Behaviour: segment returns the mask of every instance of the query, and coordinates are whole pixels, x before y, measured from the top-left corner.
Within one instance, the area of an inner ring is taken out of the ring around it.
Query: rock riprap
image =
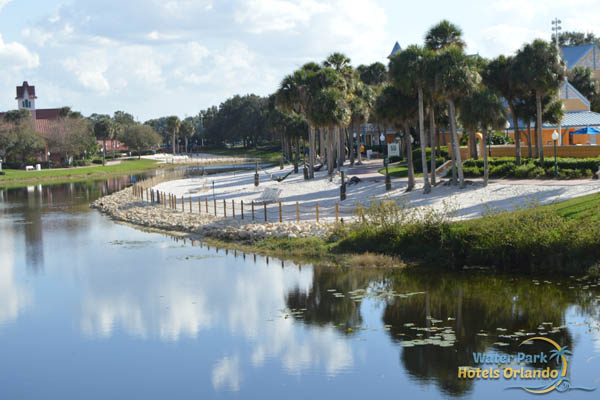
[[[333,230],[333,224],[329,223],[312,221],[290,222],[267,222],[261,223],[247,219],[216,217],[210,215],[178,211],[155,204],[141,201],[134,196],[131,188],[127,188],[118,192],[103,197],[93,202],[90,206],[110,216],[114,219],[146,227],[170,231],[186,232],[214,238],[229,240],[253,241],[271,237],[290,238],[327,237]]]

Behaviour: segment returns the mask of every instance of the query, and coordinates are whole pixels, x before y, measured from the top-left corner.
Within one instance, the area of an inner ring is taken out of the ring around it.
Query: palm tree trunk
[[[300,157],[300,139],[297,137],[295,137],[295,151],[294,170],[296,171],[299,169],[298,168]]]
[[[357,148],[356,147],[357,155],[357,161],[358,165],[361,165],[362,163],[362,154],[360,149],[362,144],[361,142],[360,127],[359,125],[359,131],[357,134],[356,144]]]
[[[189,154],[188,143],[188,138],[186,135],[185,140],[185,153],[188,154]]]
[[[536,91],[536,97],[537,119],[537,129],[538,135],[537,139],[538,149],[538,156],[542,165],[544,161],[544,153],[542,133],[542,104],[541,93],[538,91]]]
[[[325,164],[326,152],[326,140],[325,133],[324,129],[320,129],[319,132],[319,137],[320,147],[319,145],[321,164]]]
[[[105,166],[106,149],[106,138],[104,138],[103,141],[103,148],[102,161],[102,165]]]
[[[456,119],[454,102],[451,98],[448,102],[450,117],[451,132],[452,136],[452,140],[454,147],[456,168],[457,170],[459,182],[459,188],[464,188],[465,186],[459,145],[457,134],[456,125]]]
[[[521,154],[520,137],[520,133],[518,129],[519,128],[518,123],[518,117],[515,112],[512,104],[508,105],[511,113],[513,117],[514,141],[515,139],[515,155],[516,163],[517,165],[521,165]]]
[[[477,141],[475,133],[477,133],[473,130],[469,130],[468,134],[469,138],[469,147],[470,157],[474,159],[478,159],[477,146]]]
[[[488,159],[488,153],[489,152],[485,151],[485,145],[484,148],[483,154],[484,162],[484,179],[483,183],[484,187],[488,185],[489,170]],[[483,132],[483,137],[482,139],[484,144],[487,143],[487,136],[488,134],[486,129],[484,129]]]
[[[345,129],[341,127],[338,127],[339,141],[338,165],[338,171],[341,171],[343,167],[345,159]]]
[[[424,123],[423,96],[423,91],[420,86],[418,89],[418,99],[419,127],[419,131],[421,154],[421,159],[423,172],[424,186],[424,194],[430,193],[431,189],[431,186],[429,182],[428,165],[427,167],[426,150],[425,146],[426,142]]]
[[[314,178],[314,174],[315,154],[315,130],[312,124],[309,128],[309,177],[310,179]]]
[[[457,183],[457,175],[455,157],[454,143],[452,139],[451,133],[450,132],[449,139],[450,139],[449,144],[447,144],[449,152],[450,156],[451,154],[452,176],[451,181],[452,185],[456,185]],[[444,135],[444,139],[445,137],[447,135]]]
[[[355,143],[356,139],[354,137],[354,133],[356,130],[354,125],[351,125],[352,134],[350,136],[350,147],[349,145],[350,151],[350,155],[349,153],[350,161],[350,165],[354,167],[355,161],[355,152],[354,154],[355,147]]]
[[[435,131],[435,119],[433,103],[432,103],[429,115],[430,123],[430,127],[429,132],[430,136],[431,148],[430,146],[431,152],[431,185],[435,187],[436,181],[436,151],[437,139]]]
[[[326,145],[327,153],[327,166],[328,174],[331,175],[333,174],[334,164],[333,159],[334,161],[334,155],[333,157],[334,150],[333,146],[334,142],[334,133],[333,128],[327,128],[326,133],[327,131],[327,141]]]
[[[176,153],[176,143],[175,134],[173,131],[172,136],[172,152],[174,156]]]
[[[531,158],[533,157],[532,143],[531,126],[531,121],[528,121],[528,157]]]
[[[414,166],[413,167],[412,151],[410,129],[408,123],[404,123],[404,132],[405,130],[404,138],[406,150],[407,163],[408,173],[408,180],[407,187],[406,191],[409,192],[413,190],[415,185]]]

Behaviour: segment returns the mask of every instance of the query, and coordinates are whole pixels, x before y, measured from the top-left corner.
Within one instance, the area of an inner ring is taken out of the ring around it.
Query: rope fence
[[[213,197],[185,197],[159,191],[152,187],[159,183],[173,178],[156,177],[134,183],[132,191],[135,197],[141,201],[156,204],[166,208],[186,213],[228,218],[261,222],[297,222],[311,220],[319,221],[324,220],[334,220],[341,223],[344,219],[357,218],[363,222],[365,217],[360,202],[354,205],[343,205],[336,201],[332,205],[330,200],[326,206],[318,201],[307,203],[274,201],[276,202],[258,201],[247,201],[231,199],[217,199]]]

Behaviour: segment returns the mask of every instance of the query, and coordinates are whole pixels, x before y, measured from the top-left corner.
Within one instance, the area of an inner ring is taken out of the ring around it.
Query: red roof
[[[31,97],[36,98],[35,93],[35,86],[29,86],[27,81],[24,81],[22,85],[23,86],[17,86],[16,89],[17,95],[16,99],[19,99],[24,97],[24,91],[26,88],[30,98]]]
[[[51,109],[39,109],[35,110],[36,119],[38,120],[49,119],[55,119],[59,118],[60,114],[61,108],[55,108]]]

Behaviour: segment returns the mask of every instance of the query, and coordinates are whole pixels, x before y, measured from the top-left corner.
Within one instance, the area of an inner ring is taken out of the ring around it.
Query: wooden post
[[[235,203],[233,199],[232,200],[232,216],[235,220]]]
[[[149,190],[150,189],[146,188],[146,201],[149,201]]]
[[[205,209],[207,215],[208,213],[208,200],[209,199],[205,198]]]
[[[141,200],[143,201],[143,191],[140,191]]]
[[[263,202],[264,208],[264,220],[267,221],[267,208],[266,201]]]
[[[189,199],[190,213],[194,212],[193,211],[192,202],[192,198],[191,195]]]
[[[216,200],[216,198],[214,198],[213,201],[214,215],[217,216],[217,208],[216,203],[217,205]]]
[[[298,201],[296,201],[296,210],[297,222],[300,222],[299,205]]]
[[[316,203],[316,221],[318,224],[319,220],[319,211],[318,200]]]
[[[198,202],[199,214],[201,214],[201,200],[199,196],[198,198]]]
[[[279,221],[281,224],[282,220],[282,204],[280,200],[279,205]]]
[[[154,203],[154,192],[151,188],[150,193],[151,204],[152,203]]]
[[[241,218],[243,221],[244,217],[244,213],[243,200],[241,200]]]
[[[336,224],[339,220],[339,205],[337,201],[336,201],[335,206],[335,210]]]
[[[227,200],[223,199],[224,215],[225,218],[227,216],[226,209],[226,201]]]
[[[255,218],[255,216],[254,209],[255,209],[254,204],[254,200],[252,200],[251,207],[252,220],[256,219]]]
[[[185,210],[184,196],[182,194],[181,200],[182,208],[182,212],[186,211]]]

